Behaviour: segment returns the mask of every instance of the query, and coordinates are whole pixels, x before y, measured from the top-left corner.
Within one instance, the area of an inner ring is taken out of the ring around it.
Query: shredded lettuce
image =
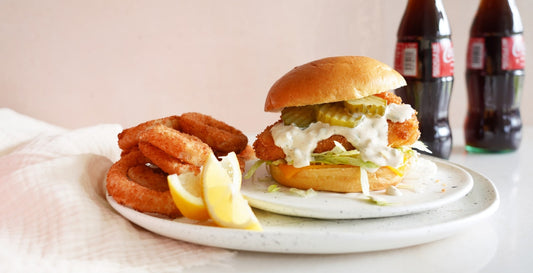
[[[252,177],[257,170],[258,170],[260,166],[264,164],[269,165],[277,165],[282,163],[286,161],[283,160],[281,159],[279,160],[272,161],[264,160],[257,160],[244,175],[244,179],[248,179]]]
[[[280,187],[278,185],[274,184],[273,184],[271,185],[267,188],[268,193],[269,192],[276,192],[280,190]]]
[[[324,164],[345,165],[358,166],[370,170],[380,168],[377,164],[369,161],[365,161],[361,158],[359,150],[352,150],[348,151],[339,143],[335,141],[335,146],[332,150],[321,153],[312,153],[313,160],[310,162],[317,164]]]
[[[303,190],[295,188],[290,188],[289,191],[290,192],[304,198],[312,197],[317,195],[316,191],[315,191],[311,188],[307,190]]]
[[[431,154],[432,152],[424,143],[420,141],[415,141],[417,142],[413,143],[412,148],[418,149],[418,150],[429,153]]]
[[[379,206],[385,206],[392,205],[392,203],[390,203],[382,199],[375,196],[371,196],[369,195],[367,200],[372,204],[375,204]]]
[[[258,168],[266,162],[265,160],[257,160],[246,173],[244,176],[244,179],[248,179],[252,177],[255,172],[256,172]]]

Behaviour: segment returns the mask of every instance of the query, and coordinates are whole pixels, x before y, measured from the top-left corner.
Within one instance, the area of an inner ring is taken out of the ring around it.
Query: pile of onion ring
[[[198,113],[186,113],[179,116],[172,116],[145,122],[133,127],[124,130],[118,134],[118,144],[122,151],[120,159],[112,165],[107,174],[107,192],[114,198],[116,202],[142,212],[159,214],[174,218],[182,215],[174,204],[169,190],[166,177],[170,174],[181,174],[187,172],[198,174],[211,153],[220,156],[224,156],[231,152],[236,152],[243,171],[245,162],[255,157],[254,151],[248,143],[247,137],[240,131],[229,125],[210,116]]]

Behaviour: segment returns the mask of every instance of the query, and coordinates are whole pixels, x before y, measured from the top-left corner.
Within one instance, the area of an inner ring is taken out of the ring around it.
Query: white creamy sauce
[[[389,186],[388,186],[385,192],[387,195],[396,196],[402,196],[402,192],[396,187],[391,185]]]
[[[387,120],[391,120],[393,122],[404,122],[410,118],[414,113],[415,115],[415,110],[408,104],[389,104],[387,106],[385,115]]]
[[[387,119],[391,119],[392,121],[401,120],[405,121],[411,117],[414,111],[410,106],[406,107],[398,107],[391,103],[387,108],[385,116],[373,118],[364,116],[362,118],[356,127],[352,128],[340,126],[333,126],[326,123],[319,122],[313,123],[308,127],[303,129],[293,125],[286,125],[279,123],[272,127],[271,131],[275,144],[283,149],[286,156],[286,161],[298,168],[308,166],[312,158],[311,154],[319,141],[326,139],[334,135],[343,135],[361,154],[361,158],[365,161],[370,161],[380,166],[386,166],[399,167],[403,162],[403,152],[388,146],[388,128]]]

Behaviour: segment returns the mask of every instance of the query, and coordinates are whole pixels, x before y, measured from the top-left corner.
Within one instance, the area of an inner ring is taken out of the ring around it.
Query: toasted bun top
[[[341,56],[326,58],[314,61],[294,68],[274,83],[267,96],[264,110],[270,112],[276,112],[286,107],[309,105],[356,99],[391,90],[406,85],[405,79],[396,71],[387,65],[369,57],[359,56]]]

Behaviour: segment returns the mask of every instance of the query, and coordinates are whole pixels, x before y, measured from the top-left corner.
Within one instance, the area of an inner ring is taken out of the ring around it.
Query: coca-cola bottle
[[[466,79],[468,94],[468,110],[464,126],[465,134],[466,150],[472,152],[497,152],[512,151],[518,149],[522,136],[521,132],[522,124],[519,108],[524,78],[525,54],[525,48],[523,36],[523,28],[518,10],[514,0],[481,0],[470,30],[470,38],[468,46]]]
[[[395,91],[402,99],[406,103],[410,104],[417,112],[421,134],[420,140],[429,148],[434,156],[447,159],[451,153],[452,143],[452,133],[449,125],[448,114],[449,105],[454,78],[454,58],[450,27],[444,7],[441,0],[409,0],[398,30],[394,65],[395,69],[403,75],[407,82],[407,86],[400,88]]]

